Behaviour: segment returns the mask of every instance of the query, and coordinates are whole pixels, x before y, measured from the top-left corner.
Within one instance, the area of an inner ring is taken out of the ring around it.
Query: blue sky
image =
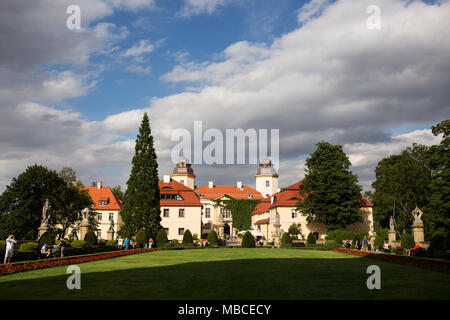
[[[107,185],[127,185],[136,134],[144,111],[149,113],[158,156],[160,176],[172,171],[175,163],[170,154],[177,142],[170,137],[179,128],[192,132],[194,121],[202,121],[204,129],[256,129],[279,129],[279,164],[280,186],[290,185],[303,178],[305,160],[320,140],[342,145],[364,190],[370,189],[378,161],[416,142],[426,145],[438,144],[441,138],[431,135],[430,126],[448,118],[450,85],[448,52],[450,47],[450,0],[378,0],[380,29],[368,28],[370,0],[172,0],[42,0],[28,1],[6,0],[0,13],[0,191],[28,166],[37,163],[59,171],[64,166],[72,166],[85,184],[101,179]],[[252,187],[257,167],[251,164],[239,165],[194,165],[198,187],[213,179],[217,184],[235,184],[238,179]],[[81,12],[81,30],[69,30],[66,26],[68,5],[79,5]]]

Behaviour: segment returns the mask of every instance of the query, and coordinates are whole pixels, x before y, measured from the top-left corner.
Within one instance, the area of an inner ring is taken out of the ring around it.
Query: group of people
[[[356,240],[355,247],[357,250],[374,251],[375,251],[374,242],[373,240],[370,240],[365,236],[363,240],[362,241],[358,239]],[[351,245],[351,241],[349,240],[347,240],[344,244],[343,246],[348,249],[349,249]]]
[[[124,249],[126,250],[131,249],[135,249],[137,248],[137,244],[134,240],[118,238],[117,244],[118,250],[122,250]],[[144,249],[151,248],[154,246],[154,241],[152,237],[150,237],[148,241],[144,244]]]
[[[41,255],[45,255],[45,258],[47,258],[53,253],[57,253],[60,257],[64,257],[65,253],[66,241],[63,237],[60,237],[60,241],[58,245],[49,245],[48,243],[44,243],[40,250]],[[11,260],[14,254],[14,247],[17,242],[15,239],[14,235],[10,234],[6,240],[6,246],[5,251],[4,264],[8,264],[11,263]],[[52,252],[51,248],[55,248]]]

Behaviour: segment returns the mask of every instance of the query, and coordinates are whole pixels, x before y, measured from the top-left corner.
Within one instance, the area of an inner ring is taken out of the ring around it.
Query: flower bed
[[[379,259],[387,261],[410,265],[430,269],[437,271],[450,272],[450,264],[443,262],[427,260],[416,257],[402,256],[374,252],[354,250],[350,249],[339,248],[335,249],[331,251],[335,251],[347,253],[364,256],[368,256],[372,258]]]
[[[82,256],[76,256],[64,258],[49,259],[45,260],[22,262],[15,263],[8,265],[0,265],[0,274],[5,275],[13,273],[47,268],[81,263],[86,262],[94,261],[122,256],[146,252],[154,251],[158,251],[160,249],[151,248],[153,249],[137,249],[120,251],[116,251],[104,253],[94,254]]]

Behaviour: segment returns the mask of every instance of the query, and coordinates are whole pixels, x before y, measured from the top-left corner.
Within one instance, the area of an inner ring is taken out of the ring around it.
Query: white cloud
[[[330,4],[330,0],[312,0],[307,3],[303,5],[299,12],[298,16],[298,20],[300,23],[304,23],[310,20],[315,16],[319,14]]]
[[[214,12],[218,8],[227,4],[233,0],[184,0],[184,4],[182,8],[178,11],[177,16],[184,17],[189,17],[194,15],[203,14],[210,14]]]
[[[147,40],[140,40],[139,45],[136,45],[126,50],[123,54],[124,57],[138,57],[151,52],[154,50],[154,45],[152,44]]]

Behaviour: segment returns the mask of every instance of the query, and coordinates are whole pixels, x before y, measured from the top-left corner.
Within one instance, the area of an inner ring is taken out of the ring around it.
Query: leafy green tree
[[[413,146],[404,150],[398,155],[392,155],[380,161],[375,170],[376,179],[372,185],[375,191],[373,195],[374,211],[374,218],[381,228],[388,228],[390,216],[393,216],[396,229],[399,234],[404,233],[409,231],[413,218],[410,212],[417,206],[422,208],[427,204],[430,191],[431,171],[429,167],[428,154],[428,149],[424,146],[413,144]]]
[[[143,228],[151,235],[155,234],[161,229],[160,204],[160,198],[157,156],[155,151],[153,138],[147,113],[145,113],[137,136],[135,148],[135,154],[132,161],[132,168],[130,176],[127,183],[127,189],[124,196],[124,204],[121,214],[124,224],[122,228],[121,236],[130,237],[135,235],[137,231]]]
[[[149,238],[147,232],[146,233],[145,229],[140,229],[136,235],[136,241],[139,247],[142,248],[144,247],[146,242],[147,242]]]
[[[124,200],[124,192],[122,190],[120,185],[116,185],[118,186],[115,186],[111,189],[114,194],[117,198],[123,202]]]
[[[430,195],[428,204],[425,208],[423,218],[425,226],[425,231],[430,235],[440,229],[443,229],[450,233],[450,120],[445,120],[432,127],[432,131],[434,135],[443,134],[443,139],[439,145],[434,145],[429,148],[429,160],[431,171]]]
[[[292,223],[289,227],[288,232],[291,235],[296,236],[300,234],[301,234],[301,224]]]
[[[16,178],[14,178],[0,197],[0,238],[6,238],[8,234],[14,234],[17,239],[36,239],[38,235],[38,227],[40,226],[42,217],[42,208],[47,198],[53,210],[59,210],[60,203],[59,198],[60,194],[67,186],[64,180],[54,170],[50,170],[40,165],[34,165],[29,167]],[[52,214],[49,221],[50,225],[55,225],[56,221],[56,215]]]
[[[328,230],[332,230],[344,227],[355,222],[362,221],[362,216],[359,209],[360,195],[361,188],[357,183],[357,176],[349,170],[351,163],[340,145],[332,145],[326,142],[319,142],[315,151],[306,161],[306,173],[305,178],[300,186],[300,192],[301,198],[298,204],[298,209],[306,216],[308,222],[318,221],[326,224]]]

